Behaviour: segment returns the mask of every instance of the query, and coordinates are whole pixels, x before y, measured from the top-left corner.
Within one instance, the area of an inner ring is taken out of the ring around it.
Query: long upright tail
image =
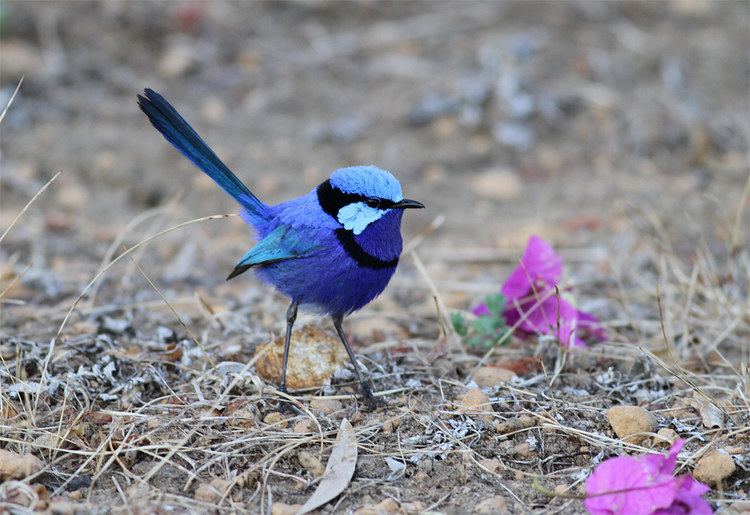
[[[153,126],[163,135],[166,140],[211,178],[226,192],[239,202],[252,218],[257,217],[263,218],[269,207],[262,202],[240,181],[208,146],[191,126],[164,97],[152,90],[147,88],[144,92],[144,96],[138,94],[138,103],[140,108],[148,117]]]

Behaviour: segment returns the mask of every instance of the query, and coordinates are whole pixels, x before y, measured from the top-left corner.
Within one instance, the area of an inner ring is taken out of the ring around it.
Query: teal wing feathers
[[[245,254],[227,279],[231,279],[243,273],[252,267],[264,265],[284,260],[302,257],[315,249],[315,244],[303,239],[296,228],[286,225],[280,225],[261,240]]]

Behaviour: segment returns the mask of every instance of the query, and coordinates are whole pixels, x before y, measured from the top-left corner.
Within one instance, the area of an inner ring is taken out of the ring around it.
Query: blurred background
[[[564,249],[605,249],[599,262],[580,272],[584,282],[634,257],[645,231],[660,234],[675,252],[689,258],[698,240],[725,254],[748,171],[750,20],[748,2],[687,0],[652,2],[341,2],[335,1],[219,2],[27,2],[3,1],[0,103],[5,106],[22,75],[25,80],[2,125],[1,224],[4,228],[36,191],[59,170],[63,174],[28,211],[2,244],[3,275],[12,278],[22,264],[32,263],[12,297],[49,304],[79,291],[119,239],[131,244],[156,231],[193,217],[236,211],[235,204],[161,138],[137,108],[135,95],[150,86],[168,97],[234,171],[266,202],[276,202],[307,192],[339,166],[374,163],[396,173],[408,196],[423,201],[429,208],[405,216],[404,240],[411,240],[441,214],[446,221],[422,243],[421,251],[440,285],[464,301],[481,292],[495,290],[501,278],[491,267],[467,272],[485,278],[488,286],[463,290],[452,263],[467,256],[516,259],[529,234],[539,234]],[[237,218],[188,227],[162,238],[140,256],[161,284],[218,286],[250,244],[247,228]],[[258,282],[235,281],[238,290]],[[113,299],[126,290],[110,290]]]

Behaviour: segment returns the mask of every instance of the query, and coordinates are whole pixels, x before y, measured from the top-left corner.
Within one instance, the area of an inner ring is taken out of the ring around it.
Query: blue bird
[[[291,334],[300,304],[329,316],[352,362],[365,401],[371,409],[377,405],[369,383],[363,380],[342,326],[343,317],[362,308],[382,292],[395,272],[402,249],[400,226],[404,209],[425,207],[420,202],[404,198],[400,183],[391,173],[374,166],[356,166],[338,169],[330,177],[307,194],[273,206],[263,203],[237,178],[166,99],[151,89],[145,89],[144,96],[138,95],[139,107],[165,139],[212,179],[241,205],[241,217],[255,229],[258,242],[240,260],[226,280],[232,279],[252,268],[260,279],[270,284],[292,300],[286,314],[286,329],[280,389],[286,393],[286,373]]]

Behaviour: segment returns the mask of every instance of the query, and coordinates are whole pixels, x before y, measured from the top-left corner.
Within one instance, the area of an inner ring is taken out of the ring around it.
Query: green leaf
[[[504,311],[506,302],[505,298],[502,294],[499,293],[486,296],[485,302],[490,312],[497,318],[501,318]]]
[[[463,315],[459,312],[455,312],[451,314],[451,320],[453,327],[457,334],[463,337],[467,336],[469,329],[468,325]]]

